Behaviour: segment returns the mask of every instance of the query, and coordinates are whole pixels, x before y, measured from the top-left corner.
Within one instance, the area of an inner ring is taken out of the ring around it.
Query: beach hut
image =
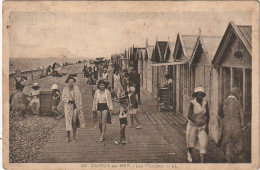
[[[192,91],[190,83],[190,72],[189,65],[191,57],[193,51],[198,38],[198,35],[182,35],[178,32],[173,55],[173,59],[175,63],[175,64],[172,69],[173,73],[173,83],[176,88],[175,87],[175,92],[176,102],[176,112],[179,112],[184,115],[185,118],[187,118],[187,113],[191,97],[191,93]]]
[[[143,73],[144,61],[143,63],[145,56],[145,48],[140,48],[138,52],[138,72],[140,75],[140,79],[141,83],[140,81],[141,86],[143,86],[143,75],[144,77]]]
[[[126,49],[124,53],[125,54],[121,54],[120,61],[120,63],[122,70],[128,69],[129,67],[129,59],[130,61],[129,57],[129,53]]]
[[[231,88],[236,87],[240,88],[242,95],[240,99],[242,105],[245,112],[245,117],[249,123],[251,121],[251,117],[252,109],[251,105],[252,99],[251,101],[252,92],[251,94],[252,82],[252,27],[243,25],[237,25],[233,22],[230,22],[227,28],[221,41],[214,57],[212,63],[214,67],[218,72],[219,78],[218,84],[216,84],[218,91],[217,95],[212,97],[211,101],[215,100],[218,101],[218,107],[228,95]],[[215,112],[218,110],[216,108]]]
[[[154,52],[154,46],[148,45],[147,46],[145,52],[146,73],[145,76],[146,74],[145,85],[146,83],[146,88],[149,93],[152,93],[152,64],[151,66],[152,62],[152,56]]]
[[[135,68],[133,69],[138,72],[138,48],[134,47],[134,44],[132,48],[131,46],[130,59],[130,66]]]
[[[218,130],[218,122],[217,124],[218,118],[217,111],[218,105],[217,100],[212,100],[212,98],[216,98],[217,96],[217,89],[216,84],[218,84],[218,76],[217,72],[212,66],[212,61],[221,40],[221,36],[203,36],[200,34],[197,40],[193,53],[191,57],[190,66],[191,88],[192,90],[196,87],[202,87],[205,89],[206,95],[207,100],[209,104],[210,116],[211,117],[210,122],[210,135],[213,140],[218,141],[219,137],[219,133],[215,132]]]
[[[165,63],[169,57],[166,56],[170,54],[170,52],[169,45],[167,41],[156,41],[154,50],[154,54],[152,60],[153,63]],[[160,65],[154,64],[156,65],[152,65],[153,79],[153,85],[152,92],[155,98],[156,96],[157,98],[158,90],[158,86],[160,83],[161,85],[164,80],[164,76],[167,72],[167,67],[163,67]]]

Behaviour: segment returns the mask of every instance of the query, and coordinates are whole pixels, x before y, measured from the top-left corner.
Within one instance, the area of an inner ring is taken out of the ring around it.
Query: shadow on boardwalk
[[[91,92],[82,77],[83,81],[77,81],[82,93],[83,103],[83,110],[85,115],[87,128],[83,129],[79,129],[77,132],[77,143],[65,143],[66,136],[65,125],[65,120],[52,135],[48,142],[41,152],[36,162],[41,163],[63,163],[80,162],[91,163],[95,162],[112,163],[122,163],[120,162],[129,163],[186,163],[186,146],[185,135],[186,121],[181,115],[170,112],[157,112],[157,101],[149,94],[146,91],[142,90],[142,99],[143,105],[140,106],[138,115],[144,129],[127,128],[126,131],[127,145],[117,145],[113,142],[119,138],[119,123],[118,116],[116,115],[112,117],[112,124],[107,126],[107,130],[104,142],[99,142],[99,131],[96,124],[92,124],[92,101]],[[220,162],[219,150],[211,143],[209,147],[210,151],[208,155],[207,162]],[[197,152],[194,153],[194,162],[199,162],[199,157]],[[115,112],[119,111],[119,104],[114,102]],[[130,122],[129,117],[127,122]]]

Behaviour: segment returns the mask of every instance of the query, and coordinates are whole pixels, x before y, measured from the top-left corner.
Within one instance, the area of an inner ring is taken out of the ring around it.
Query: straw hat
[[[53,90],[57,90],[58,89],[58,85],[57,84],[53,84],[51,88]]]

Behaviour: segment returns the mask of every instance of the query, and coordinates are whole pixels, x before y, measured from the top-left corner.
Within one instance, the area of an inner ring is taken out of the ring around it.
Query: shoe
[[[68,137],[65,142],[68,143],[69,141]]]
[[[73,143],[76,143],[76,140],[73,140]]]
[[[126,144],[127,143],[125,139],[124,141],[123,139],[122,144]]]
[[[117,145],[122,143],[120,142],[122,141],[115,141],[115,145],[116,143]]]
[[[142,129],[142,126],[137,126],[136,129]]]
[[[126,126],[129,128],[133,128],[133,125],[128,125],[130,126]]]
[[[192,160],[192,157],[189,151],[187,154],[187,159],[191,164]]]
[[[100,136],[99,142],[103,142],[103,138],[104,137]]]

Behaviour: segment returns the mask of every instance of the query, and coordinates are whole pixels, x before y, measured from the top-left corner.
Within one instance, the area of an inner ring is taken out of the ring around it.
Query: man
[[[140,95],[140,75],[139,73],[135,71],[133,67],[130,67],[128,73],[129,71],[129,84],[130,88],[131,86],[135,87],[136,94],[138,95],[138,100],[139,104],[141,104]]]

